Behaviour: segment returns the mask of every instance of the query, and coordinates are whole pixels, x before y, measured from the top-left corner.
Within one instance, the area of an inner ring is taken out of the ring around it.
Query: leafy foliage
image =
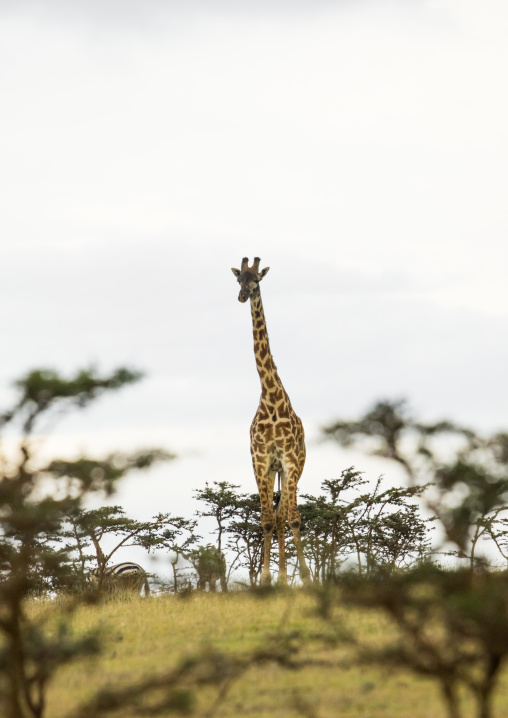
[[[412,502],[420,497],[425,487],[392,488],[381,491],[381,477],[370,492],[365,492],[366,481],[360,472],[351,467],[341,472],[340,478],[327,480],[322,483],[324,494],[316,498],[309,495],[302,495],[306,502],[300,504],[304,550],[309,561],[314,579],[324,581],[336,574],[348,559],[353,560],[360,574],[365,573],[369,574],[381,568],[385,571],[393,570],[425,556],[430,549],[429,531],[428,524],[432,519],[421,519],[418,505]]]
[[[508,434],[501,433],[488,437],[483,437],[467,428],[446,420],[428,424],[415,420],[410,414],[404,401],[380,401],[357,421],[336,421],[323,429],[323,434],[345,447],[353,447],[396,462],[404,468],[411,485],[425,485],[432,481],[434,492],[427,494],[428,505],[441,522],[448,539],[458,547],[458,554],[469,559],[471,565],[485,557],[477,554],[483,540],[498,549],[503,559],[508,555],[506,539],[508,524]]]
[[[392,643],[376,649],[359,639],[357,661],[404,671],[408,670],[435,680],[439,686],[450,718],[461,718],[460,695],[462,687],[471,691],[477,702],[478,718],[490,718],[492,709],[492,697],[500,671],[508,656],[508,578],[505,572],[473,572],[469,568],[446,570],[434,564],[425,563],[402,572],[364,576],[351,572],[342,574],[339,580],[317,592],[319,612],[334,624],[333,605],[348,605],[383,611],[398,629]]]
[[[402,402],[380,402],[359,421],[337,422],[324,431],[344,446],[354,446],[397,462],[405,467],[412,489],[418,476],[424,477],[433,483],[433,494],[426,500],[442,527],[446,540],[455,545],[454,556],[469,558],[466,569],[457,564],[445,569],[427,560],[403,572],[379,572],[362,575],[352,573],[340,575],[340,592],[333,587],[325,587],[320,596],[320,612],[333,620],[331,608],[344,600],[350,604],[383,611],[398,629],[396,638],[389,648],[374,650],[363,644],[360,660],[415,672],[433,678],[440,687],[450,718],[461,718],[460,687],[466,687],[476,698],[478,718],[491,718],[493,695],[499,673],[508,656],[508,588],[506,571],[492,570],[485,558],[476,555],[479,539],[490,537],[504,559],[506,543],[508,483],[508,458],[506,433],[486,438],[446,420],[427,426],[411,418]]]
[[[83,586],[91,559],[98,570],[98,588],[102,588],[106,567],[120,548],[131,546],[140,546],[149,552],[158,549],[164,549],[175,552],[184,552],[197,540],[193,532],[196,525],[195,521],[172,516],[168,513],[160,513],[146,521],[137,521],[126,516],[124,510],[119,506],[108,506],[92,510],[76,509],[65,517],[62,527],[62,537],[67,538],[66,549],[73,559],[73,567],[80,585]],[[115,544],[105,552],[104,539],[114,537]],[[85,553],[92,548],[93,554]]]
[[[50,410],[56,409],[63,410],[73,407],[83,408],[94,400],[105,391],[119,389],[128,384],[138,381],[142,376],[141,372],[122,367],[109,376],[99,377],[94,369],[81,370],[72,379],[66,379],[60,376],[56,371],[49,369],[37,369],[30,372],[16,381],[15,386],[20,396],[14,407],[0,415],[0,428],[5,425],[14,421],[21,421],[23,432],[30,435],[37,421]]]
[[[260,519],[261,509],[259,493],[248,495],[242,494],[237,497],[237,509],[234,517],[227,526],[227,532],[228,536],[227,547],[232,558],[229,574],[234,567],[242,568],[247,570],[250,587],[256,587],[259,583],[263,566],[263,549],[264,537]]]
[[[197,512],[198,516],[215,518],[217,525],[215,531],[218,535],[217,542],[217,547],[220,552],[222,549],[222,537],[228,522],[236,515],[238,498],[236,490],[240,487],[226,482],[214,482],[212,486],[206,483],[205,489],[199,489],[194,491],[196,499],[205,504],[206,509]]]
[[[92,492],[111,493],[120,479],[133,468],[142,469],[157,461],[166,460],[172,456],[159,450],[147,451],[131,456],[115,454],[101,460],[84,457],[75,461],[54,460],[45,465],[38,464],[32,456],[31,437],[42,418],[53,412],[73,407],[84,407],[106,391],[116,390],[139,379],[141,374],[124,368],[102,378],[91,370],[79,371],[73,379],[64,379],[54,371],[35,370],[16,382],[19,397],[13,408],[2,413],[0,423],[2,427],[9,425],[23,433],[19,441],[19,460],[3,457],[2,465],[7,468],[0,479],[0,614],[0,706],[6,718],[40,718],[44,715],[46,686],[60,666],[70,660],[100,650],[97,636],[74,640],[68,633],[64,621],[57,639],[47,637],[40,622],[29,620],[25,610],[25,597],[30,593],[70,586],[74,579],[68,545],[62,545],[63,538],[69,540],[62,527],[68,517],[83,515],[81,503]],[[83,601],[91,599],[87,594],[80,594],[68,603],[67,609],[70,614]],[[82,565],[85,560],[83,536],[75,535],[78,552]]]
[[[425,487],[393,488],[381,490],[381,478],[371,491],[367,491],[367,481],[352,467],[343,471],[339,479],[332,479],[322,482],[324,494],[318,497],[303,495],[304,502],[300,502],[303,547],[314,581],[323,581],[338,572],[345,561],[352,559],[360,572],[372,572],[383,566],[384,571],[399,568],[425,556],[430,549],[429,528],[430,519],[421,519],[417,502]],[[206,510],[197,512],[199,516],[214,517],[217,523],[216,532],[220,541],[226,536],[226,556],[229,560],[228,581],[233,569],[247,569],[250,587],[257,586],[261,576],[264,538],[260,522],[260,503],[258,494],[247,495],[237,491],[238,487],[226,482],[215,482],[213,486],[195,492],[197,498],[206,504]],[[291,541],[287,549],[289,562],[297,560],[294,548]],[[191,558],[191,562],[196,566],[196,561]]]

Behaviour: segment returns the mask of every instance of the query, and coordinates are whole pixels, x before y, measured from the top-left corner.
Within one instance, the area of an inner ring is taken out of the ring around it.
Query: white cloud
[[[258,390],[248,309],[239,305],[231,271],[245,254],[273,267],[263,285],[273,352],[296,407],[310,426],[341,413],[361,411],[376,397],[406,394],[423,410],[492,428],[504,421],[499,399],[508,354],[503,323],[506,317],[508,108],[504,96],[508,10],[503,1],[448,0],[444,2],[378,2],[311,3],[252,3],[237,10],[229,3],[203,4],[131,3],[30,3],[2,4],[0,83],[3,101],[0,184],[3,199],[0,248],[2,267],[0,330],[5,345],[1,379],[10,379],[41,363],[66,370],[94,361],[102,367],[128,363],[148,369],[151,377],[124,400],[92,415],[101,432],[114,425],[112,438],[167,434],[170,449],[198,445],[215,452],[203,464],[181,461],[182,491],[204,477],[221,479],[221,456],[229,456],[228,477],[251,476],[247,439]],[[86,435],[85,416],[68,435]],[[101,445],[97,430],[89,442]],[[238,455],[242,426],[246,438]]]

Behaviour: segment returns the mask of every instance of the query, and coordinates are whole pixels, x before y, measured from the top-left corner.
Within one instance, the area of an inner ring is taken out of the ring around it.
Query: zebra
[[[89,583],[110,593],[118,591],[131,591],[140,593],[144,586],[144,597],[150,596],[150,589],[146,572],[141,566],[133,562],[124,562],[111,566],[105,568],[101,580],[99,567],[91,570],[88,579]]]

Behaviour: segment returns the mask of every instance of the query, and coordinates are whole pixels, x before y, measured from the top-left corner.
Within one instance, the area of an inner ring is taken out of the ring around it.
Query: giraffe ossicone
[[[259,269],[260,257],[255,257],[252,266],[248,266],[248,258],[243,257],[240,269],[231,268],[240,285],[239,301],[244,303],[250,298],[254,341],[254,353],[261,386],[260,402],[250,430],[250,444],[253,467],[261,503],[261,521],[264,537],[262,583],[271,583],[270,554],[273,532],[276,527],[279,550],[279,565],[278,582],[286,584],[287,580],[285,541],[285,527],[288,522],[293,535],[298,560],[300,577],[304,583],[310,582],[310,573],[304,557],[300,532],[301,521],[297,505],[297,486],[304,467],[306,455],[303,424],[293,409],[288,395],[279,377],[270,349],[266,324],[259,284],[270,268]],[[281,492],[279,501],[275,509],[273,499],[276,474],[279,475]]]

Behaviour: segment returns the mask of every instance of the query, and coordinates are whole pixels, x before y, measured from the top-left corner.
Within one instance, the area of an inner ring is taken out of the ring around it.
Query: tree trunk
[[[492,714],[492,699],[494,686],[501,664],[501,658],[495,654],[488,657],[488,665],[485,678],[477,693],[478,703],[478,718],[491,718]]]
[[[461,713],[459,708],[458,699],[456,693],[455,688],[452,683],[448,682],[443,682],[442,687],[449,718],[461,718]]]
[[[172,566],[174,583],[174,592],[175,596],[178,593],[177,578],[176,564],[178,560],[178,556],[176,562],[172,562]]]

